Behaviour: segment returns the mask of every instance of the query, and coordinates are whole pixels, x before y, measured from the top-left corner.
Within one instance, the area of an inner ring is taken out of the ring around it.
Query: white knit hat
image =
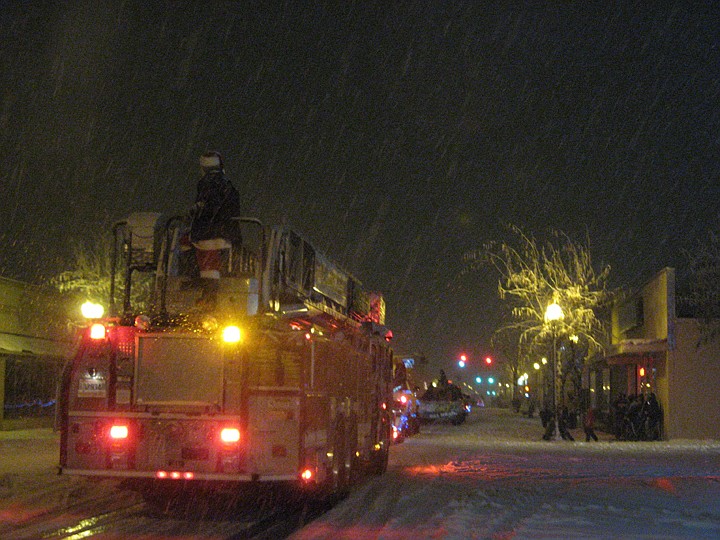
[[[220,153],[215,151],[207,152],[200,157],[200,166],[204,169],[210,170],[214,169],[221,170],[223,169],[223,164],[222,157]]]

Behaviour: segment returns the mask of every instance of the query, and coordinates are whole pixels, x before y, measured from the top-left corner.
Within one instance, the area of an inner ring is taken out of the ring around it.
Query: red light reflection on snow
[[[47,508],[27,508],[18,504],[14,504],[1,510],[0,511],[0,523],[8,523],[19,524],[24,523],[40,515],[47,513]]]
[[[501,480],[515,478],[523,476],[524,472],[522,469],[497,463],[492,463],[476,460],[467,460],[469,461],[451,462],[444,464],[428,464],[406,468],[407,473],[413,476],[426,476],[451,475],[456,478],[476,479],[480,478],[484,480]],[[541,471],[532,471],[536,474]]]
[[[421,531],[415,530],[411,527],[406,527],[393,531],[388,531],[386,527],[376,527],[369,525],[356,525],[345,527],[340,527],[325,523],[316,523],[307,526],[292,536],[298,540],[313,540],[317,538],[328,538],[360,540],[376,540],[380,538],[388,540],[405,540],[409,538],[438,539],[444,539],[448,537],[448,530],[441,525],[437,525],[434,531],[424,523]]]
[[[668,493],[672,495],[678,496],[677,489],[670,478],[657,478],[650,481],[650,485]]]
[[[410,475],[436,475],[440,474],[443,465],[422,465],[420,466],[411,467],[406,469]]]

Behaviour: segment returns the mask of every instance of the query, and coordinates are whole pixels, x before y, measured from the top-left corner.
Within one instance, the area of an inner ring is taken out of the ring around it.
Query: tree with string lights
[[[546,240],[540,241],[517,226],[509,225],[514,240],[510,242],[492,242],[467,256],[470,271],[489,266],[498,273],[498,293],[507,306],[507,323],[496,330],[495,338],[508,333],[516,340],[519,363],[527,362],[541,351],[546,351],[553,338],[566,340],[573,336],[584,343],[585,361],[596,353],[605,350],[608,336],[606,319],[603,315],[618,291],[608,289],[609,266],[604,266],[597,270],[591,258],[589,237],[582,243],[574,241],[565,232],[551,231]],[[551,303],[562,307],[563,317],[548,324],[545,311]]]

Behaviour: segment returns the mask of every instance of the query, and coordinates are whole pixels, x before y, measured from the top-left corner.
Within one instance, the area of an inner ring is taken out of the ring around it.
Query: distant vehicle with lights
[[[445,379],[443,374],[438,382],[429,387],[420,398],[419,409],[419,417],[422,422],[443,421],[450,421],[453,425],[457,425],[461,424],[465,421],[470,410],[466,399],[459,387],[449,382]]]
[[[420,433],[420,421],[418,413],[419,402],[413,391],[406,389],[395,389],[393,393],[392,419],[393,431],[393,442],[398,443],[403,442],[406,438]]]
[[[200,302],[203,292],[192,284],[197,271],[193,251],[186,251],[181,240],[190,226],[185,217],[164,218],[156,213],[137,213],[113,226],[114,243],[108,317],[96,312],[81,333],[78,350],[63,372],[60,405],[60,470],[61,474],[121,479],[152,501],[161,500],[166,493],[187,485],[209,489],[244,484],[283,483],[321,492],[347,491],[358,471],[385,472],[391,440],[392,366],[391,333],[384,325],[384,302],[380,294],[365,291],[357,279],[328,260],[295,232],[284,228],[267,228],[254,218],[237,218],[239,236],[226,251],[214,308]]]

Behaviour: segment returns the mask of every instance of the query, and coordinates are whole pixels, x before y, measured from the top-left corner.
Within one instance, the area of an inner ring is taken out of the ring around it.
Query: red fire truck
[[[221,279],[213,283],[214,306],[205,301],[208,283],[198,278],[194,254],[184,243],[189,225],[184,217],[165,219],[156,213],[137,213],[113,226],[114,246],[108,317],[91,321],[82,332],[77,352],[64,370],[60,404],[61,440],[61,474],[121,478],[141,492],[183,483],[207,487],[254,483],[288,483],[328,492],[347,490],[357,471],[385,472],[391,438],[390,420],[392,355],[388,342],[392,334],[384,325],[384,302],[381,295],[364,291],[359,281],[317,252],[309,242],[287,228],[266,228],[256,219],[236,218],[237,234],[223,254]]]

